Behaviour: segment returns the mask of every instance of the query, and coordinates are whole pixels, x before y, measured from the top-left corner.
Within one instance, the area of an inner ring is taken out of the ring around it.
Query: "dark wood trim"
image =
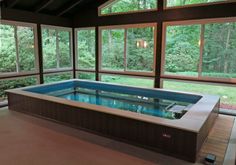
[[[73,48],[72,46],[73,51],[72,51],[73,65],[73,78],[76,78],[76,59],[77,61],[76,56],[76,52],[77,46],[75,40],[76,40],[75,35],[75,30],[76,29],[72,28],[72,42]]]
[[[99,81],[99,66],[100,68],[99,63],[100,59],[99,58],[99,29],[97,25],[95,28],[95,35],[96,33],[95,42],[95,51],[96,49],[95,54],[96,52],[95,57],[96,61],[95,59],[96,63],[95,70],[96,77],[96,81]]]
[[[158,11],[152,11],[132,13],[119,15],[102,16],[98,16],[97,8],[83,10],[78,13],[74,18],[74,25],[76,28],[80,27],[103,26],[114,25],[131,24],[144,23],[157,22],[179,21],[183,20],[206,19],[213,18],[232,17],[236,16],[235,8],[236,10],[236,2],[232,2],[230,3],[214,4],[202,6],[188,7],[184,8],[166,9],[164,11],[160,5]],[[158,1],[159,4],[162,4],[164,2]],[[86,15],[86,17],[83,16]]]
[[[155,65],[156,63],[155,74],[155,78],[154,87],[156,88],[160,88],[161,86],[161,82],[160,78],[161,74],[161,62],[162,46],[162,40],[163,38],[162,34],[162,30],[163,22],[159,21],[157,23],[157,35],[156,42],[157,40],[156,45],[156,56],[155,60],[156,58]],[[162,0],[158,1],[158,12],[163,12],[164,8],[164,1],[160,1]]]
[[[37,76],[40,74],[38,73],[29,73],[31,74],[26,74],[12,75],[8,75],[1,77],[0,76],[0,80],[2,80],[14,78],[28,77],[33,76]]]
[[[88,72],[95,73],[96,71],[95,70],[91,70],[81,69],[76,69],[77,72]]]
[[[43,72],[43,55],[42,44],[42,40],[41,25],[39,24],[37,24],[37,35],[38,39],[37,37],[38,41],[37,40],[38,48],[38,58],[39,62],[38,60],[39,66],[39,76],[40,80],[39,78],[39,83],[42,84],[44,83]]]
[[[130,76],[133,77],[140,77],[153,78],[154,80],[155,76],[150,75],[146,75],[134,74],[123,72],[124,73],[120,72],[119,73],[113,72],[99,71],[99,74],[103,74],[116,75]]]
[[[55,1],[53,0],[45,0],[43,1],[39,4],[37,6],[34,10],[34,12],[38,13],[39,12],[45,8],[53,2]]]
[[[12,9],[1,7],[1,11],[2,17],[1,19],[6,20],[15,21],[32,23],[39,24],[43,24],[57,26],[69,27],[73,27],[73,23],[72,18],[66,18],[54,16],[43,14],[31,12],[14,9]]]
[[[74,0],[74,1],[67,5],[61,9],[59,11],[57,14],[57,16],[61,16],[68,12],[69,11],[76,6],[80,4],[83,0]]]

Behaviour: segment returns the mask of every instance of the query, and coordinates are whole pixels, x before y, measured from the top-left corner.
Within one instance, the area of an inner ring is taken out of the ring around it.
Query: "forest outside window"
[[[156,31],[156,24],[140,24],[138,25],[115,26],[109,27],[101,27],[100,30],[100,70],[103,71],[119,72],[134,73],[150,74],[154,74],[154,70],[155,66],[154,62],[155,60]]]
[[[43,58],[43,66],[44,70],[58,70],[72,68],[72,59],[71,54],[72,56],[71,50],[72,52],[71,36],[72,32],[70,28],[66,28],[52,27],[42,26],[42,38]]]
[[[173,76],[184,77],[188,76],[199,79],[210,79],[214,80],[235,81],[236,79],[236,35],[236,18],[231,18],[229,19],[223,19],[199,21],[182,22],[169,23],[165,23],[164,27],[165,33],[163,45],[163,58],[164,64],[162,67],[162,75],[167,76],[165,75]]]
[[[0,70],[1,76],[3,76],[7,74],[24,74],[33,73],[37,72],[37,51],[35,29],[35,25],[31,24],[7,21],[1,21],[0,28],[0,41],[1,39],[0,46]]]
[[[65,80],[69,80],[72,79],[73,75],[72,76],[72,72],[60,72],[56,73],[44,74],[44,83],[49,83],[61,81]]]
[[[7,95],[6,90],[17,88],[29,86],[38,84],[38,81],[39,77],[37,76],[32,76],[28,77],[13,78],[9,79],[0,79],[0,103],[7,100]]]
[[[169,8],[184,7],[194,6],[205,5],[214,4],[221,3],[236,2],[235,0],[165,0],[165,8]]]
[[[85,28],[81,29],[76,29],[76,33],[77,51],[77,69],[84,70],[95,70],[95,28]]]
[[[156,10],[157,8],[157,0],[111,0],[99,7],[99,15],[108,15],[121,14],[133,12],[139,12]]]

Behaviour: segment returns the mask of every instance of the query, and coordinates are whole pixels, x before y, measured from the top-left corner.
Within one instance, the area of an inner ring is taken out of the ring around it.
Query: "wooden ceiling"
[[[0,0],[1,2],[2,7],[7,8],[21,10],[28,11],[36,13],[51,15],[55,16],[70,17],[74,15],[80,11],[81,10],[98,7],[100,5],[106,2],[108,0]]]

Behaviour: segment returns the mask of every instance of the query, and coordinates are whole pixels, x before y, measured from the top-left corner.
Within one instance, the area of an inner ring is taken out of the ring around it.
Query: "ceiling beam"
[[[9,8],[13,8],[19,0],[8,0],[7,3],[7,7]]]
[[[59,11],[57,14],[57,16],[61,16],[73,8],[78,5],[82,2],[84,1],[82,0],[73,0],[72,2],[61,9]]]
[[[45,8],[53,2],[55,1],[53,0],[45,0],[43,1],[39,4],[37,6],[34,10],[34,12],[38,13],[39,12]]]

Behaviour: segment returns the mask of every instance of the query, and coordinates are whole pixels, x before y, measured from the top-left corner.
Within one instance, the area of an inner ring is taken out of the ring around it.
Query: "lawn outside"
[[[184,82],[170,81],[164,80],[163,83],[163,88],[178,91],[191,92],[201,94],[217,95],[221,97],[221,108],[230,109],[236,109],[236,86],[223,86],[210,84],[202,84],[198,83]],[[102,81],[120,84],[136,86],[143,87],[147,87],[152,88],[153,86],[153,80],[147,79],[137,78],[139,79],[122,76],[107,76],[102,79]]]

